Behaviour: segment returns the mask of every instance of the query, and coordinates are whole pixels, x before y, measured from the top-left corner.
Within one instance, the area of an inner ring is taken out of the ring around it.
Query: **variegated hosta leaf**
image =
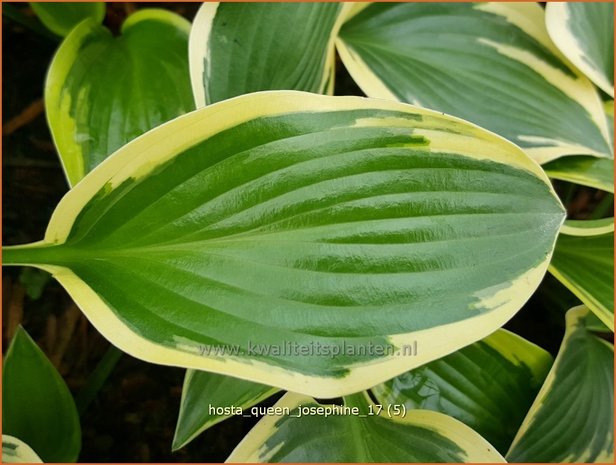
[[[584,320],[589,311],[582,306],[570,310],[567,314],[567,329],[557,358],[506,457],[509,462],[593,462],[614,463],[614,352],[613,345],[589,332],[586,328]]]
[[[577,156],[563,157],[543,165],[545,172],[552,178],[566,181],[591,187],[614,193],[614,162],[613,158],[601,158],[590,156]],[[610,144],[613,151],[614,104],[613,100],[604,104],[604,109],[608,127]]]
[[[91,20],[82,23],[67,36],[52,61],[46,82],[45,103],[49,125],[69,183],[73,186],[88,172],[121,146],[150,129],[170,119],[193,109],[188,68],[188,39],[189,23],[180,16],[164,10],[147,9],[131,14],[123,25],[121,37],[114,37],[108,29]]]
[[[601,89],[614,98],[614,10],[612,2],[547,2],[546,7],[546,22],[549,35],[560,50],[571,62]]]
[[[544,12],[537,3],[382,3],[362,4],[342,27],[337,45],[341,58],[354,79],[368,96],[405,101],[461,117],[497,133],[518,144],[536,160],[543,163],[564,155],[591,155],[609,157],[608,135],[598,94],[589,81],[569,68],[549,38],[544,23]]]
[[[614,229],[614,217],[605,218],[596,220],[566,220],[562,226],[560,232],[570,236],[594,236],[613,233]]]
[[[101,24],[105,16],[105,2],[29,2],[32,8],[42,23],[51,31],[57,35],[62,36],[68,35],[74,27],[84,20],[90,18],[97,24]]]
[[[589,221],[567,221],[562,227],[549,269],[551,273],[569,289],[586,305],[613,331],[614,327],[614,222],[613,217],[601,220]]]
[[[458,419],[476,431],[502,453],[506,453],[552,364],[552,357],[541,348],[510,332],[501,329],[484,339],[461,349],[441,359],[432,362],[371,388],[380,405],[405,405],[407,409],[426,409],[440,412]]]
[[[341,3],[225,3],[209,2],[202,5],[193,22],[190,38],[190,63],[193,92],[197,108],[254,91],[294,89],[319,93],[333,93],[335,69],[335,52],[334,41],[342,21],[345,9]],[[198,400],[203,395],[208,395],[208,402],[223,405],[233,405],[239,399],[244,407],[249,400],[256,403],[271,389],[258,384],[196,371],[194,375],[188,371],[182,397],[191,408],[181,407],[173,448],[180,448],[201,432],[226,417],[209,416],[208,405]]]
[[[334,40],[339,29],[345,7],[340,3],[214,3],[206,2],[201,7],[193,23],[190,40],[190,62],[193,91],[197,107],[256,91],[273,90],[299,90],[320,93],[333,91],[335,64]]]
[[[72,397],[64,381],[51,363],[37,345],[23,329],[19,327],[7,351],[4,362],[2,376],[2,432],[20,439],[26,443],[46,462],[76,462],[81,446],[81,432],[78,414]],[[3,456],[5,438],[3,435]]]
[[[613,193],[614,191],[614,160],[610,159],[579,155],[581,156],[575,156],[563,157],[543,165],[544,170],[551,178],[591,187]]]
[[[172,446],[173,451],[183,447],[208,428],[232,416],[230,407],[247,409],[276,393],[278,389],[268,386],[222,375],[194,370],[187,370],[183,387],[179,414]]]
[[[42,461],[34,451],[25,443],[17,438],[2,434],[2,463],[42,463]]]
[[[216,372],[319,397],[332,397],[365,389],[487,336],[505,323],[531,295],[545,273],[564,211],[543,171],[523,151],[501,138],[460,120],[404,104],[353,97],[329,97],[299,92],[262,92],[220,102],[163,125],[119,150],[64,197],[55,211],[43,242],[4,250],[4,264],[33,264],[49,271],[59,280],[101,333],[126,352],[149,361]]]
[[[382,463],[411,462],[504,462],[503,458],[485,439],[461,422],[442,414],[425,410],[399,411],[380,409],[363,392],[344,398],[344,408],[337,405],[323,405],[310,398],[295,394],[286,394],[274,407],[279,412],[264,417],[239,444],[227,460],[232,463],[253,463],[257,462],[284,463],[298,462],[355,463],[378,462]],[[324,409],[329,409],[330,413],[326,415]]]

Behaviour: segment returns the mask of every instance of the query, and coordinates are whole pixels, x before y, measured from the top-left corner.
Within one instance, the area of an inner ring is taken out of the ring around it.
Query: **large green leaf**
[[[31,7],[44,25],[52,32],[60,36],[65,36],[69,34],[74,27],[84,20],[90,18],[99,25],[103,20],[105,16],[105,2],[30,2]]]
[[[612,2],[548,2],[546,6],[546,23],[549,34],[556,45],[573,64],[606,93],[614,97],[614,8]]]
[[[294,394],[287,394],[273,407],[278,410],[263,418],[234,450],[226,462],[267,462],[274,463],[287,462],[363,463],[370,462],[392,463],[403,462],[505,462],[500,454],[481,436],[457,420],[442,414],[424,410],[411,410],[407,412],[381,409],[362,392],[344,399],[344,406],[319,404],[313,399]]]
[[[27,444],[17,438],[7,435],[2,435],[2,463],[42,463],[41,459],[38,456]]]
[[[187,370],[184,382],[179,414],[172,446],[173,450],[177,450],[191,441],[202,432],[208,428],[232,416],[231,407],[242,409],[251,407],[274,394],[279,390],[268,386],[222,375],[194,370]]]
[[[536,399],[521,427],[507,456],[509,462],[595,462],[614,463],[614,352],[613,345],[587,331],[584,320],[589,311],[583,307],[577,307],[567,312],[567,330],[557,358]]]
[[[74,185],[88,172],[121,146],[150,129],[193,108],[188,67],[188,39],[189,23],[181,17],[165,10],[145,9],[133,14],[123,24],[121,37],[114,37],[109,30],[92,20],[83,22],[69,34],[57,52],[51,64],[46,83],[45,102],[49,125],[70,185]]]
[[[193,92],[197,108],[254,91],[294,89],[319,93],[333,93],[335,66],[335,52],[334,41],[344,15],[343,5],[339,3],[229,3],[207,2],[202,5],[193,22],[190,39],[190,63]],[[236,405],[249,406],[275,391],[262,385],[202,372],[188,371],[184,385],[182,405],[174,439],[174,449],[181,447],[201,432],[226,417],[208,415],[209,405],[198,400],[207,395],[209,402],[217,406]]]
[[[548,36],[544,22],[544,12],[537,3],[385,3],[359,4],[354,15],[342,27],[337,45],[341,58],[354,79],[368,96],[405,101],[461,117],[497,133],[518,144],[536,160],[543,163],[564,155],[580,155],[611,156],[607,130],[598,94],[590,82],[567,66]]]
[[[193,90],[197,107],[256,91],[271,90],[299,90],[320,93],[333,89],[335,65],[334,41],[342,20],[343,4],[335,2],[322,3],[215,3],[206,2],[201,7],[193,23],[190,41],[190,61]]]
[[[2,376],[2,434],[13,436],[28,444],[45,462],[73,462],[77,459],[81,445],[81,433],[78,414],[72,397],[65,383],[46,356],[24,330],[19,326],[5,357]]]
[[[566,222],[558,238],[552,261],[549,268],[550,272],[579,298],[586,305],[613,331],[614,325],[614,224],[613,217],[605,220]]]
[[[444,357],[371,388],[380,405],[405,405],[407,409],[424,409],[438,411],[458,419],[476,431],[502,453],[506,453],[552,364],[552,357],[541,348],[508,331],[499,330],[486,338]]]
[[[222,373],[319,397],[332,397],[365,389],[487,336],[505,323],[531,295],[544,275],[564,212],[544,172],[523,151],[503,139],[466,122],[405,104],[354,97],[329,97],[306,93],[273,91],[247,95],[209,106],[154,129],[121,149],[68,193],[57,207],[43,242],[4,249],[4,264],[32,264],[51,271],[102,334],[126,352],[149,361]]]

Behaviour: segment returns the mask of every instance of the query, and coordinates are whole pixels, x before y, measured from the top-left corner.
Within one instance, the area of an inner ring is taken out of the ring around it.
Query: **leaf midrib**
[[[172,251],[194,250],[196,245],[257,241],[258,242],[287,242],[299,244],[304,243],[321,243],[317,241],[312,241],[276,238],[272,239],[265,239],[268,236],[313,229],[329,225],[313,225],[289,230],[260,231],[252,230],[226,236],[183,242],[175,242],[169,241],[139,246],[122,247],[118,246],[111,246],[91,247],[67,244],[58,244],[52,248],[70,250],[84,257],[92,258],[92,256],[100,258],[105,255],[112,256],[135,256],[142,252],[150,253]],[[537,216],[554,215],[550,212],[500,212],[496,213],[474,212],[444,214],[422,215],[407,217],[395,217],[396,219],[411,218],[415,219],[424,218],[430,218],[446,216],[450,217],[455,216],[459,217],[470,216],[495,216],[506,215]],[[492,234],[484,236],[436,239],[423,242],[426,243],[453,242],[467,240],[482,240],[488,237],[502,237],[521,234],[520,230],[512,233],[498,234]],[[336,225],[371,222],[378,222],[393,218],[380,218],[369,220],[345,221]],[[374,243],[353,243],[353,245],[367,245],[371,246],[390,245],[389,243],[382,244]],[[337,243],[341,246],[345,243]]]

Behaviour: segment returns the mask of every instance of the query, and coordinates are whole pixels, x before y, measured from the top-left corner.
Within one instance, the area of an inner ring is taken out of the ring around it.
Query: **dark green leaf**
[[[53,138],[70,184],[74,185],[87,173],[122,145],[156,126],[193,109],[188,66],[188,39],[189,23],[180,16],[164,10],[146,9],[130,15],[123,25],[121,37],[114,37],[108,29],[91,20],[82,23],[66,38],[53,59],[46,81],[45,98],[46,111]]]
[[[334,40],[339,29],[343,4],[334,2],[324,3],[235,3],[231,2],[211,3],[205,2],[194,20],[190,42],[191,75],[194,95],[198,107],[251,92],[267,90],[300,90],[321,93],[333,89],[333,76],[335,69]]]
[[[589,155],[613,157],[599,96],[590,81],[570,69],[546,33],[544,10],[536,3],[475,2],[449,3],[403,3],[357,4],[355,15],[343,25],[337,45],[343,62],[355,80],[368,96],[404,101],[458,116],[504,136],[524,149],[538,162],[543,163],[564,155]]]
[[[92,19],[94,23],[101,24],[105,16],[105,2],[30,2],[30,5],[41,21],[49,30],[58,35],[63,37],[69,34],[74,27],[78,25],[81,21],[88,19]]]
[[[567,312],[567,330],[557,358],[507,455],[509,462],[535,462],[614,463],[614,346],[592,334],[586,329],[585,320],[589,310],[581,306]]]
[[[313,399],[295,394],[287,394],[275,405],[274,410],[257,424],[232,453],[226,462],[313,463],[362,463],[377,462],[381,463],[416,462],[504,462],[502,456],[481,436],[457,420],[442,414],[425,410],[402,411],[381,409],[367,398],[363,392],[344,398],[344,406],[320,404]]]
[[[203,431],[231,416],[231,407],[248,408],[255,405],[278,391],[276,388],[239,379],[196,370],[187,370],[183,387],[181,405],[172,446],[175,451],[187,444]]]
[[[409,409],[426,409],[441,412],[460,420],[480,434],[503,454],[507,451],[517,431],[551,366],[552,358],[547,352],[516,335],[504,330],[500,330],[488,337],[442,358],[371,388],[379,403],[387,406],[404,404]]]
[[[73,462],[77,459],[81,445],[81,433],[78,415],[72,396],[62,378],[45,355],[25,331],[19,327],[6,354],[3,368],[2,389],[3,408],[2,413],[2,433],[13,436],[25,442],[46,462]]]

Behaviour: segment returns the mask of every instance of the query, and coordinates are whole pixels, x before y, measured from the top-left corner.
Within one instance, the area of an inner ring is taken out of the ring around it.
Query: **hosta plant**
[[[613,193],[613,4],[595,4],[426,3],[203,3],[192,23],[171,12],[144,8],[129,16],[116,36],[103,25],[98,7],[79,12],[81,21],[62,21],[60,4],[34,7],[53,32],[65,36],[50,66],[45,87],[46,116],[70,189],[57,206],[41,241],[3,247],[3,264],[37,267],[50,273],[61,284],[97,330],[120,350],[148,362],[187,368],[173,448],[180,449],[214,424],[250,409],[282,390],[287,391],[231,453],[228,461],[317,462],[398,462],[613,461],[613,222],[597,209],[589,218],[566,218],[562,180]],[[566,313],[566,332],[556,358],[532,342],[503,328],[535,292],[548,271],[577,297],[580,304]],[[367,97],[336,95],[335,76],[344,67]],[[29,454],[17,431],[6,447]]]

